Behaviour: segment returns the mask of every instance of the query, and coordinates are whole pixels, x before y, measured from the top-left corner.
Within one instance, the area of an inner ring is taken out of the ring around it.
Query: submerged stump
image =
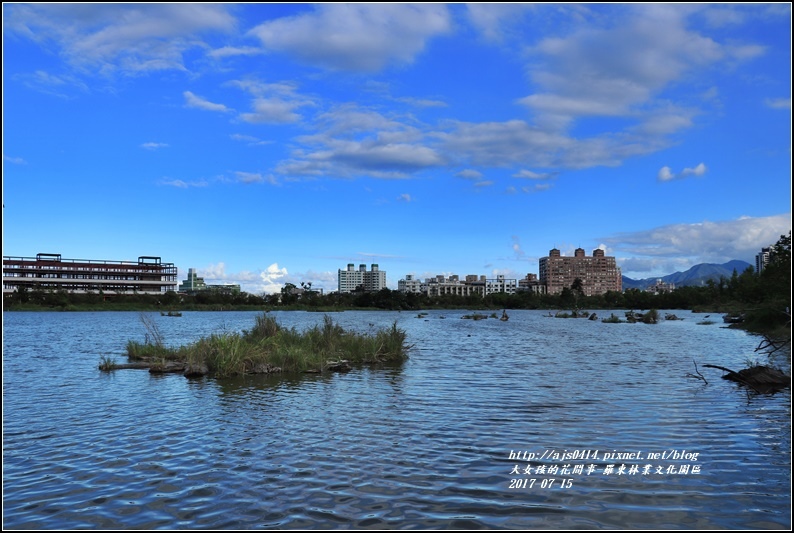
[[[760,393],[769,393],[786,388],[789,388],[791,384],[791,378],[780,370],[776,368],[763,365],[756,365],[736,372],[724,367],[707,364],[703,367],[716,368],[727,372],[721,378],[728,380],[747,386]]]

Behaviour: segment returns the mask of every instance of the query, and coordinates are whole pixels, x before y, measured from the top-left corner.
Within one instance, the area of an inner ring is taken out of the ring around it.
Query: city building
[[[64,291],[72,293],[101,292],[107,295],[120,294],[159,294],[176,289],[178,272],[173,263],[163,263],[160,257],[148,256],[140,256],[136,262],[129,261],[75,259],[65,259],[59,254],[38,253],[36,258],[3,256],[3,293],[11,293],[20,289],[52,291]]]
[[[756,255],[755,260],[755,267],[756,273],[761,273],[766,266],[768,264],[773,253],[773,247],[764,247],[759,254]]]
[[[508,279],[503,275],[499,275],[495,278],[489,278],[485,276],[467,275],[463,281],[458,275],[445,276],[440,274],[433,278],[427,278],[424,282],[420,282],[411,275],[407,275],[405,279],[398,280],[398,289],[402,292],[409,292],[422,294],[433,297],[446,295],[465,296],[477,295],[482,297],[490,294],[499,293],[516,294],[518,287],[517,279]]]
[[[668,292],[672,292],[675,288],[675,284],[673,283],[664,282],[662,279],[657,279],[656,283],[646,288],[645,291],[657,294]]]
[[[423,284],[419,279],[415,279],[413,275],[406,275],[405,278],[398,281],[398,291],[406,293],[422,293],[423,289],[422,288]]]
[[[358,270],[355,270],[353,263],[348,263],[346,270],[338,269],[338,291],[341,293],[348,293],[356,291],[359,288],[367,292],[376,292],[386,288],[386,272],[379,270],[378,264],[371,264],[371,271],[367,271],[365,264],[360,264]]]
[[[182,282],[179,286],[179,292],[191,292],[198,291],[202,290],[206,288],[206,284],[202,277],[197,276],[196,272],[194,268],[189,268],[187,279]]]
[[[239,294],[241,289],[239,284],[206,284],[203,278],[197,275],[195,268],[189,268],[187,279],[184,280],[179,286],[179,292],[190,294],[195,294],[201,292],[211,292],[229,294]]]
[[[538,280],[538,275],[533,273],[528,273],[524,279],[518,280],[518,292],[531,292],[537,294],[545,294],[546,290],[546,286]]]
[[[583,294],[587,296],[600,295],[610,291],[622,292],[622,275],[614,257],[607,257],[601,249],[594,250],[591,257],[586,256],[583,248],[577,248],[573,257],[563,257],[557,248],[550,250],[548,257],[539,258],[539,274],[540,282],[545,285],[547,294],[559,294],[566,288],[570,289],[577,279],[581,280]]]

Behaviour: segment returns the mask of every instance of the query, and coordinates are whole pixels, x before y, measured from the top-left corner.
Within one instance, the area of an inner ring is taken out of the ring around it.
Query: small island
[[[154,321],[145,315],[140,315],[147,332],[145,343],[129,340],[126,347],[129,364],[118,364],[108,356],[102,358],[99,368],[105,371],[128,368],[142,368],[154,372],[182,373],[187,377],[210,375],[221,377],[249,374],[267,374],[283,372],[304,372],[347,371],[355,364],[373,364],[391,361],[398,362],[407,359],[406,333],[394,324],[389,328],[383,328],[371,334],[362,334],[346,331],[326,315],[322,325],[317,325],[302,332],[281,326],[274,318],[264,313],[257,316],[252,330],[239,333],[212,334],[188,345],[175,348],[167,347]]]

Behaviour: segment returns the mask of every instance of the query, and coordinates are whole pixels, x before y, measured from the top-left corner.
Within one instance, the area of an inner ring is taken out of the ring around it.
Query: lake
[[[409,359],[403,364],[358,368],[346,373],[187,379],[180,375],[152,375],[144,370],[98,371],[101,356],[111,356],[121,363],[128,339],[143,341],[146,332],[138,313],[5,312],[3,316],[3,527],[14,529],[326,529],[330,528],[535,529],[791,529],[791,390],[759,396],[720,378],[721,371],[701,367],[708,363],[739,370],[750,360],[767,361],[754,351],[760,338],[724,326],[718,314],[706,325],[704,315],[675,311],[683,320],[652,325],[551,318],[541,311],[509,311],[510,320],[462,320],[465,310],[444,310],[420,318],[416,312],[348,311],[329,315],[343,327],[366,333],[396,323],[408,333]],[[181,318],[151,314],[168,344],[181,345],[211,334],[252,328],[256,312],[185,312]],[[300,329],[322,322],[322,313],[274,312],[281,325]],[[694,360],[708,383],[687,376],[695,372]]]

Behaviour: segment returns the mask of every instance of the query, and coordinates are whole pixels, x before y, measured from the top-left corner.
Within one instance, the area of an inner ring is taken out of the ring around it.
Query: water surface
[[[342,326],[364,332],[397,322],[414,346],[405,364],[358,368],[343,374],[187,379],[178,375],[157,376],[141,370],[97,371],[102,354],[122,361],[127,339],[145,340],[139,313],[3,313],[4,527],[18,529],[133,528],[308,528],[465,528],[562,529],[566,528],[790,529],[790,390],[770,396],[751,395],[701,364],[708,363],[739,369],[755,358],[759,338],[715,324],[699,325],[704,316],[675,311],[683,320],[650,325],[549,318],[541,311],[511,311],[509,320],[461,320],[462,311],[431,311],[424,319],[407,312],[348,312],[331,314]],[[212,333],[252,328],[256,312],[187,312],[181,318],[152,315],[168,343],[179,345]],[[321,313],[276,312],[281,324],[301,329],[322,321]],[[589,452],[590,459],[556,459],[554,454]],[[695,360],[709,383],[689,377]],[[625,454],[632,459],[605,459],[604,453]]]

